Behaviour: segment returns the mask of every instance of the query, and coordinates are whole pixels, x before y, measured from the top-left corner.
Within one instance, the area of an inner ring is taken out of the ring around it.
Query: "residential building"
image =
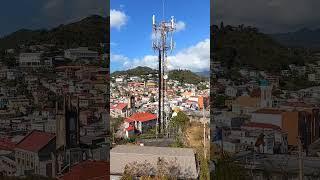
[[[98,59],[99,55],[98,52],[89,50],[87,47],[81,47],[73,49],[68,49],[64,51],[64,57],[72,60],[83,59],[89,59],[94,60]]]
[[[20,175],[35,174],[50,177],[55,177],[54,164],[54,160],[52,157],[52,152],[54,152],[56,143],[55,142],[55,135],[50,133],[34,130],[23,138],[15,147],[15,158],[17,169],[16,175]]]
[[[125,127],[127,128],[131,126],[132,126],[138,131],[141,133],[146,132],[147,130],[156,126],[157,119],[157,115],[146,112],[138,112],[136,113],[135,113],[129,117],[128,116],[125,120]]]
[[[29,67],[36,68],[41,66],[42,65],[41,62],[42,53],[20,53],[19,58],[19,66],[22,67]]]

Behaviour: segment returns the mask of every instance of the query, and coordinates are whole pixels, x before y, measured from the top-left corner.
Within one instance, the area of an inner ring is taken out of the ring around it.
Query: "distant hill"
[[[317,29],[313,30],[306,28],[305,28],[298,30],[299,31],[285,33],[271,34],[271,35],[274,39],[280,43],[285,46],[292,47],[298,47],[311,48],[315,48],[319,49],[320,47],[320,29]]]
[[[183,83],[197,84],[202,81],[206,80],[206,78],[200,76],[195,73],[194,73],[189,70],[173,70],[168,72],[169,79],[177,80]],[[138,67],[131,69],[123,71],[116,71],[112,73],[111,74],[112,77],[123,75],[136,76],[152,74],[158,74],[158,71],[154,69],[147,67],[138,66]]]
[[[206,80],[208,78],[205,78],[194,73],[189,70],[173,70],[168,73],[169,79],[171,79],[176,80],[182,83],[195,84],[197,84]]]
[[[26,45],[45,44],[55,44],[61,47],[66,48],[76,47],[83,46],[96,46],[100,43],[106,43],[109,36],[109,28],[107,28],[107,24],[109,24],[109,18],[105,18],[98,15],[93,15],[76,22],[65,25],[62,24],[57,27],[53,28],[49,30],[44,29],[34,30],[22,29],[8,35],[0,39],[0,49],[15,48],[22,44]]]
[[[137,67],[132,69],[121,71],[116,71],[112,73],[111,72],[111,76],[127,75],[132,76],[146,75],[151,74],[156,74],[157,72],[157,70],[155,70],[149,67],[145,67],[139,66]]]
[[[251,27],[246,27],[242,25],[238,26],[239,27],[225,26],[222,25],[219,27],[215,24],[211,29],[211,35],[216,38],[211,43],[213,60],[222,62],[224,66],[230,69],[235,67],[239,67],[248,66],[260,70],[266,70],[275,72],[279,72],[280,69],[285,68],[290,64],[303,64],[307,59],[306,52],[302,49],[294,49],[290,50],[273,39],[273,38],[266,34],[259,32],[257,28]]]
[[[204,71],[200,72],[193,72],[199,76],[206,77],[204,78],[209,78],[210,76],[210,71]]]

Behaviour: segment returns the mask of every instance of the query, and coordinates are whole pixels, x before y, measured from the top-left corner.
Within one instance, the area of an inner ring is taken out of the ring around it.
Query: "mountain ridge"
[[[69,23],[65,25],[61,24],[55,27],[50,29],[46,29],[42,28],[33,30],[23,28],[16,31],[1,38],[0,39],[0,49],[18,48],[21,45],[49,44],[56,44],[56,45],[64,48],[68,48],[80,46],[97,46],[98,43],[107,43],[107,34],[109,34],[109,28],[106,27],[110,20],[109,17],[104,17],[97,15],[92,15],[78,21]]]
[[[189,70],[175,69],[174,70],[170,70],[168,73],[169,79],[172,79],[187,83],[196,84],[204,81],[208,78],[199,75],[196,73]],[[120,71],[116,71],[112,73],[111,72],[111,77],[113,77],[123,75],[136,76],[152,74],[158,74],[158,70],[145,66],[138,66],[136,67],[131,69]]]
[[[278,33],[274,34],[270,34],[270,36],[283,45],[288,47],[305,48],[320,49],[320,28],[315,29],[305,28],[307,27],[303,28],[302,28],[296,31],[290,32]]]
[[[308,60],[307,52],[303,49],[289,49],[274,39],[274,38],[267,34],[260,32],[257,28],[243,25],[237,26],[231,26],[229,25],[225,26],[221,22],[221,26],[213,25],[211,28],[211,36],[216,38],[211,42],[211,53],[213,56],[213,60],[222,62],[222,64],[230,70],[234,68],[246,67],[247,66],[259,70],[266,70],[277,73],[279,70],[287,68],[289,64],[294,64],[301,65]]]

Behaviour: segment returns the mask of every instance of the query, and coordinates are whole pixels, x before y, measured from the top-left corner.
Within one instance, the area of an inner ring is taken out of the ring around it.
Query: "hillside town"
[[[81,174],[85,177],[105,176],[108,168],[109,150],[108,140],[109,128],[109,114],[107,101],[109,96],[108,81],[109,68],[101,65],[108,61],[109,55],[98,49],[103,49],[105,45],[101,44],[96,47],[78,47],[64,49],[54,44],[38,44],[34,45],[21,45],[17,48],[5,50],[2,55],[0,71],[0,177],[7,176],[25,177],[34,176],[47,177],[61,179],[67,179],[74,176],[84,166],[88,168]],[[92,175],[89,168],[101,167],[100,174]]]
[[[320,75],[320,63],[319,54],[316,53],[312,55],[314,61],[303,64],[290,64],[277,73],[266,70],[259,70],[250,66],[232,67],[232,70],[219,61],[211,61],[212,82],[211,90],[212,104],[211,129],[212,136],[211,143],[211,157],[213,170],[218,166],[218,162],[221,157],[229,157],[232,163],[236,164],[243,168],[242,173],[254,179],[298,179],[299,175],[303,170],[304,179],[319,179],[320,156],[319,151],[320,133],[319,135],[320,110],[319,112],[320,83],[319,79]]]
[[[154,73],[137,75],[129,75],[124,73],[117,75],[112,75],[110,89],[110,106],[112,142],[112,148],[110,152],[110,173],[112,178],[116,179],[124,174],[126,165],[138,162],[139,164],[145,160],[156,164],[156,157],[161,157],[170,162],[174,160],[181,172],[176,175],[183,179],[191,178],[196,180],[199,176],[200,168],[198,158],[199,154],[198,149],[203,153],[203,136],[204,130],[206,135],[206,143],[208,143],[209,135],[208,125],[209,121],[209,81],[204,81],[198,84],[192,84],[182,83],[177,80],[167,79],[166,96],[166,102],[169,114],[169,119],[167,123],[167,129],[161,134],[157,133],[158,107],[159,94],[158,85],[158,74]],[[176,126],[173,125],[178,118],[182,122]],[[184,124],[187,128],[178,130],[176,128],[181,128]],[[191,143],[194,138],[198,138],[195,142]],[[131,155],[130,159],[124,158]],[[139,168],[132,170],[137,172]],[[116,160],[124,159],[120,162]],[[187,159],[189,163],[184,163]],[[208,149],[206,153],[210,153]],[[149,154],[153,154],[152,158]]]

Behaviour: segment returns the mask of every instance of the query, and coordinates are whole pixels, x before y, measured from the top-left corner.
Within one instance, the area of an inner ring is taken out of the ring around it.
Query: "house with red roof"
[[[126,134],[132,134],[132,131],[136,130],[137,132],[142,133],[146,131],[151,128],[155,127],[157,122],[157,115],[151,113],[145,112],[138,112],[125,119],[125,128]]]
[[[124,117],[124,118],[128,116],[128,103],[118,103],[118,104],[112,107],[111,108],[111,116],[114,117]]]
[[[59,180],[109,180],[110,178],[110,171],[109,169],[110,163],[106,161],[98,161],[88,160],[86,161],[80,162],[80,163],[72,167],[71,170],[60,177],[56,178]]]
[[[15,149],[15,158],[17,169],[16,175],[20,176],[23,175],[33,174],[50,177],[54,177],[55,175],[53,154],[51,153],[55,151],[56,143],[56,138],[55,134],[45,132],[36,130],[34,130],[24,137],[21,141],[16,144]]]
[[[13,151],[14,151],[15,145],[16,145],[15,143],[10,140],[12,139],[6,138],[0,138],[0,150]]]
[[[0,178],[1,176],[1,175],[8,176],[12,176],[15,174],[16,170],[16,164],[14,158],[14,148],[16,143],[11,140],[12,139],[6,138],[0,138]]]

